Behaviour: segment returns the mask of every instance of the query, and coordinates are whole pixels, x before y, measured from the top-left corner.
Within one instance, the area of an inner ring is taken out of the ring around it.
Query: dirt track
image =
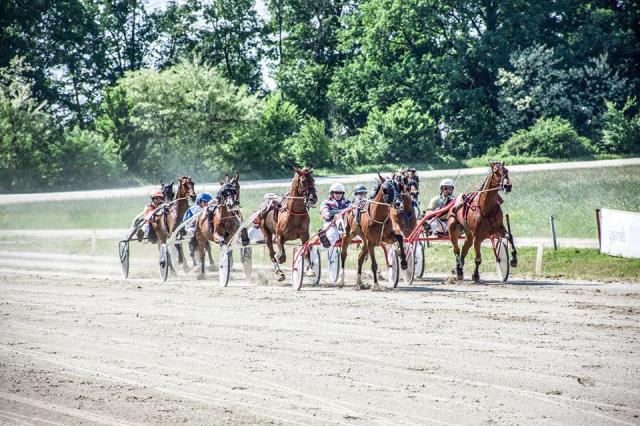
[[[636,284],[607,284],[516,281],[509,285],[446,285],[436,278],[382,294],[329,287],[306,288],[296,293],[289,287],[235,283],[222,290],[213,281],[197,282],[192,275],[160,284],[152,265],[145,262],[146,272],[132,259],[132,280],[121,281],[114,258],[12,254],[4,251],[0,255],[0,423],[67,424],[251,423],[342,424],[616,424],[640,424],[640,287]]]

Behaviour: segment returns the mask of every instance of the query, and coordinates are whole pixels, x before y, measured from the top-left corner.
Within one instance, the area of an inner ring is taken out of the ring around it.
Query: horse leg
[[[205,244],[205,248],[208,256],[209,262],[209,270],[212,271],[216,271],[217,269],[215,265],[214,260],[212,254],[211,246],[208,240]]]
[[[284,245],[285,241],[283,236],[276,236],[276,242],[278,246],[278,255],[277,260],[279,264],[282,264],[286,262],[286,255]]]
[[[482,242],[480,238],[474,238],[473,243],[475,253],[476,257],[475,258],[475,268],[474,272],[472,276],[472,280],[476,283],[480,283],[479,269],[481,262],[482,264],[481,253],[481,244]]]
[[[503,224],[502,229],[502,235],[507,237],[508,240],[511,246],[511,255],[510,266],[515,268],[518,264],[517,255],[517,251],[514,242],[513,237],[506,229]]]
[[[461,256],[458,239],[459,235],[459,231],[458,227],[456,223],[450,220],[449,227],[449,232],[450,240],[453,246],[453,249],[456,260],[455,272],[458,281],[463,281],[463,274],[464,258],[465,257]],[[465,241],[465,245],[468,243]]]
[[[400,249],[400,254],[401,260],[400,265],[402,270],[406,270],[408,268],[408,264],[406,259],[406,255],[404,251],[403,242],[404,242],[404,238],[403,234],[396,234],[395,237]]]
[[[282,272],[278,263],[275,256],[275,251],[273,247],[273,235],[266,229],[263,231],[265,243],[268,249],[270,258],[271,259],[275,274],[276,274],[278,281],[284,281],[285,279],[284,273]]]
[[[198,243],[195,237],[189,240],[189,250],[190,256],[192,260],[193,268],[197,268],[197,263],[195,255],[195,253],[197,249]]]
[[[367,244],[368,251],[371,262],[371,269],[374,279],[374,284],[371,291],[382,291],[382,288],[379,286],[377,272],[378,271],[377,262],[375,256],[375,244]],[[405,260],[405,267],[406,265],[406,258]]]
[[[185,273],[189,272],[189,267],[184,255],[182,244],[176,244],[175,246],[177,250],[178,254],[178,263],[181,264]]]
[[[358,258],[358,267],[357,278],[355,288],[357,290],[366,288],[362,281],[362,268],[365,261],[368,250],[367,251],[367,246],[368,245],[364,244],[361,249]],[[376,279],[374,273],[374,282]]]
[[[347,233],[342,239],[341,250],[341,267],[340,278],[338,282],[338,288],[342,288],[344,286],[345,278],[345,268],[346,264],[347,252],[352,240],[351,236]]]
[[[200,280],[204,279],[205,275],[205,245],[207,242],[206,240],[202,241],[203,240],[199,240],[197,245],[198,251],[198,260],[199,258],[198,272],[196,276],[197,279]]]

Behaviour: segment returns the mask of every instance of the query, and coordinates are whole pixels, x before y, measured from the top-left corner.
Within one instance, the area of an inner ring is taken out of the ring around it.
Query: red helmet
[[[152,199],[156,198],[160,198],[164,199],[164,197],[163,193],[159,190],[155,190],[151,192],[150,197]]]

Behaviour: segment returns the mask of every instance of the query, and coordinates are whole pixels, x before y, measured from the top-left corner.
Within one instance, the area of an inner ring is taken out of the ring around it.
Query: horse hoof
[[[479,274],[473,274],[472,279],[472,281],[476,284],[480,283],[480,278]]]
[[[516,258],[512,258],[510,262],[510,266],[514,268],[517,267],[518,263],[517,259]]]
[[[280,282],[285,280],[285,276],[284,273],[279,273],[281,274],[277,274],[277,281],[279,281]]]
[[[373,286],[371,289],[372,292],[379,292],[384,290],[379,286]]]

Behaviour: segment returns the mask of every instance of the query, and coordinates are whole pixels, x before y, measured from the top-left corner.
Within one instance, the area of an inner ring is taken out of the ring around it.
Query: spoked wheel
[[[129,271],[129,241],[119,241],[119,257],[121,264],[121,270],[123,278],[127,279]]]
[[[166,244],[162,244],[160,247],[160,257],[159,261],[160,271],[160,277],[163,282],[167,280],[169,268],[170,260],[170,256],[168,248]]]
[[[404,247],[406,255],[406,260],[408,266],[406,270],[401,270],[404,283],[407,285],[412,285],[414,278],[415,265],[414,260],[414,244],[405,244]]]
[[[422,278],[424,274],[425,266],[425,242],[420,241],[415,244],[413,257],[414,259],[414,276],[417,278]]]
[[[321,261],[319,247],[313,246],[310,250],[310,254],[311,268],[314,273],[313,281],[313,285],[318,285],[320,281],[321,277]]]
[[[243,271],[246,279],[250,279],[252,274],[252,247],[240,247],[240,257]]]
[[[294,290],[300,290],[305,272],[304,265],[305,258],[304,253],[304,247],[298,247],[294,249],[293,254],[292,277],[292,286]]]
[[[219,274],[219,282],[220,286],[225,287],[227,286],[229,281],[232,264],[232,252],[230,248],[226,246],[221,246],[220,251],[219,268],[218,272]]]
[[[337,282],[340,276],[341,264],[341,249],[336,247],[332,247],[327,250],[328,260],[328,271],[330,280],[334,283]]]
[[[399,274],[400,267],[395,245],[391,245],[387,250],[387,281],[390,287],[396,288],[398,284],[399,278],[400,272]]]
[[[509,276],[510,269],[509,268],[508,242],[506,238],[502,238],[493,240],[494,247],[494,251],[496,258],[496,268],[499,278],[501,278],[503,282],[506,282]]]

